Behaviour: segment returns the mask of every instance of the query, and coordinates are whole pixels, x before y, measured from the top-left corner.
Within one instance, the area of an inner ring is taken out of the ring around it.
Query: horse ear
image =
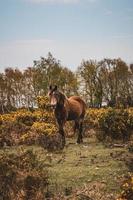
[[[50,85],[49,88],[49,90],[52,90],[52,85]]]
[[[57,86],[56,84],[53,90],[56,91],[57,90]]]

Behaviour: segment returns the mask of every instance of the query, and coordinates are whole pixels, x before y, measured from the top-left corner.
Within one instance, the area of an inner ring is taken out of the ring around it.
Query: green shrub
[[[133,128],[133,110],[132,108],[126,109],[119,109],[109,108],[103,109],[103,108],[101,109],[88,109],[87,112],[85,122],[85,126],[92,127],[95,129],[96,129],[98,139],[103,140],[107,138],[116,139],[123,139],[123,141],[127,140],[130,138]]]
[[[36,112],[31,112],[24,109],[22,109],[15,112],[13,112],[9,114],[0,115],[0,147],[7,145],[9,146],[19,144],[31,144],[29,145],[35,144],[39,144],[39,142],[38,142],[41,135],[49,135],[49,136],[56,133],[57,130],[55,125],[54,116],[52,112],[45,111],[39,110],[34,111]]]
[[[26,110],[19,112],[18,111],[15,115],[15,119],[16,121],[24,124],[28,126],[32,126],[32,125],[37,119],[38,118],[34,115],[33,114],[32,112],[28,111],[24,111]]]
[[[120,197],[117,198],[117,200],[133,200],[133,174],[129,174],[131,175],[126,179],[122,185],[122,191]]]
[[[38,161],[36,156],[34,155],[32,151],[28,151],[22,152],[24,151],[18,151],[17,154],[6,154],[4,153],[0,155],[0,194],[2,198],[2,199],[11,200],[16,200],[20,199],[24,200],[26,199],[30,199],[39,200],[37,199],[43,200],[45,195],[47,184],[48,186],[48,178],[47,171],[44,167],[43,164]]]
[[[54,124],[50,123],[39,122],[35,122],[32,126],[30,130],[31,131],[29,131],[21,136],[20,140],[20,144],[24,144],[31,145],[35,144],[40,145],[48,150],[55,150],[60,149],[62,148],[61,144],[61,138],[58,132],[57,128]]]
[[[129,138],[130,137],[130,133],[129,128],[130,128],[128,122],[128,112],[126,110],[122,110],[110,109],[104,116],[99,119],[99,127],[104,131],[106,136],[110,136],[113,139],[121,139],[125,140]]]
[[[131,130],[132,129],[133,131],[133,108],[129,108],[131,109],[127,109],[128,114],[129,112],[128,124]]]

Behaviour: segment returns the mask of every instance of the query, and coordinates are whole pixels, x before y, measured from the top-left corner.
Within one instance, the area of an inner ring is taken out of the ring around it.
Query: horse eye
[[[51,92],[48,92],[48,96],[51,96]]]

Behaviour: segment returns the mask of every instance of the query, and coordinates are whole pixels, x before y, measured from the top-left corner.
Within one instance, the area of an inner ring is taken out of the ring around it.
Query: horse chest
[[[58,120],[66,120],[67,118],[67,111],[63,108],[61,109],[56,109],[55,112],[55,116],[57,119]]]

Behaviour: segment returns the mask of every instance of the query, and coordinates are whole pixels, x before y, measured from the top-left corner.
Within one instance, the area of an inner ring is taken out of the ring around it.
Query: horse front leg
[[[83,128],[83,121],[79,121],[78,130],[78,135],[77,142],[78,144],[83,143],[83,134],[82,136]]]
[[[62,123],[58,123],[59,127],[59,134],[61,135],[62,143],[62,148],[64,148],[65,144],[65,134],[64,130],[63,125]]]

